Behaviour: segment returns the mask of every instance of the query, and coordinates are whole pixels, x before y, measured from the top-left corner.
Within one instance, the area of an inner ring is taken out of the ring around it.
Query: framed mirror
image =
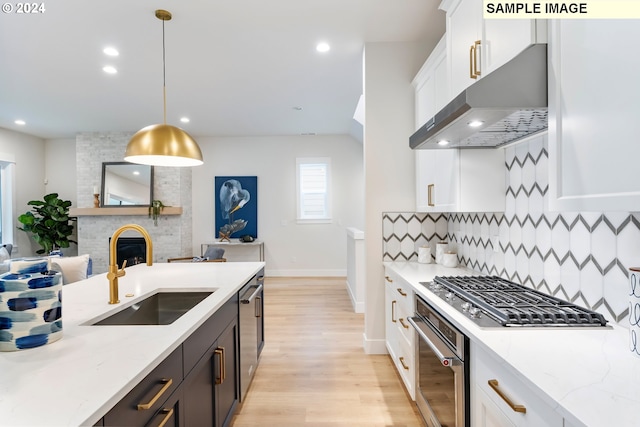
[[[153,166],[135,164],[127,162],[103,162],[102,167],[101,207],[123,207],[150,206],[153,199]]]

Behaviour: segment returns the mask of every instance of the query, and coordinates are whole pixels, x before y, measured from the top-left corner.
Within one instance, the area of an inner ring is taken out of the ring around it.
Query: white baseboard
[[[346,270],[302,270],[304,269],[296,270],[272,270],[267,268],[265,271],[265,275],[268,277],[346,277],[347,273]]]
[[[347,278],[347,290],[353,306],[356,313],[364,313],[365,308],[364,303],[364,301],[356,301],[355,297],[353,294],[352,289]]]
[[[365,332],[363,334],[363,346],[365,354],[388,354],[386,346],[386,339],[368,339]]]

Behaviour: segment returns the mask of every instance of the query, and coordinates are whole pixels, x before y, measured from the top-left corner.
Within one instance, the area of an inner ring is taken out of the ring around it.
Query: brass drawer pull
[[[224,347],[221,347],[214,350],[214,354],[219,356],[218,374],[215,380],[215,384],[221,384],[224,382],[226,375],[225,351]]]
[[[392,301],[391,310],[391,319],[393,323],[396,323],[395,314],[395,306],[397,302],[398,301],[394,300]]]
[[[406,295],[408,294],[401,289],[403,288],[397,288],[398,293],[404,297],[408,296]]]
[[[436,184],[429,184],[427,188],[427,195],[428,199],[427,204],[429,207],[434,207],[435,205],[433,201],[433,192],[435,185]]]
[[[473,53],[474,53],[473,62],[474,73],[476,77],[481,75],[481,72],[479,67],[478,66],[478,58],[477,60],[478,51],[481,47],[481,42],[482,41],[478,40],[474,42],[474,46]]]
[[[173,415],[174,413],[174,409],[172,408],[166,409],[166,408],[161,411],[161,412],[166,414],[164,418],[162,420],[158,425],[158,427],[163,427],[170,419]]]
[[[499,383],[497,379],[492,379],[488,381],[489,386],[494,390],[513,411],[525,414],[526,412],[526,408],[524,405],[514,404],[504,393],[499,387]]]
[[[474,73],[474,65],[475,49],[475,45],[471,45],[470,47],[469,60],[470,69],[469,70],[469,76],[472,80],[477,78],[475,74]]]
[[[406,365],[404,361],[404,357],[399,357],[399,360],[402,366],[405,370],[409,370],[409,366]]]
[[[164,379],[164,377],[161,381],[164,385],[152,399],[148,403],[142,404],[138,404],[136,408],[140,411],[143,410],[147,410],[151,408],[162,395],[171,387],[172,383],[172,379]]]
[[[390,283],[394,282],[393,281],[389,276],[385,276],[386,281]]]
[[[405,324],[404,319],[402,318],[400,318],[399,321],[401,324],[405,329],[409,329],[409,325]]]

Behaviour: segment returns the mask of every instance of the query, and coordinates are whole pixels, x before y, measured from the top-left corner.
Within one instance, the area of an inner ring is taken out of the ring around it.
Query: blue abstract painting
[[[258,238],[257,217],[257,205],[258,201],[257,182],[257,176],[220,176],[215,178],[214,186],[215,208],[215,238],[238,238],[242,236],[249,235],[254,238]]]

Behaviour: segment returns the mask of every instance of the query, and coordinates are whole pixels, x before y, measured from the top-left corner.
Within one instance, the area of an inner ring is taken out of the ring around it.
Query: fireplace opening
[[[118,267],[121,268],[124,261],[127,260],[127,267],[138,264],[146,263],[146,243],[144,237],[119,237],[116,243],[116,258]],[[109,238],[109,245],[111,241],[111,238]]]

